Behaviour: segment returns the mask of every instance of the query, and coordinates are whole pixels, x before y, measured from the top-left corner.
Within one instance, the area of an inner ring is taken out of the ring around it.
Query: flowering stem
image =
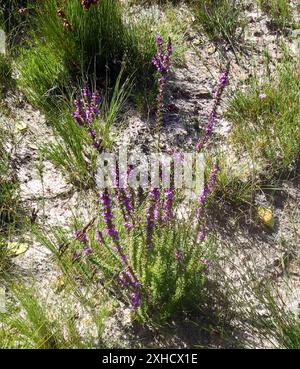
[[[81,97],[74,100],[75,111],[72,114],[76,121],[79,126],[85,127],[87,131],[91,138],[93,147],[98,151],[102,150],[101,149],[101,140],[97,139],[97,135],[96,130],[92,127],[92,123],[96,120],[100,113],[99,107],[101,100],[99,93],[97,91],[93,93],[87,88],[81,90]]]
[[[216,185],[217,178],[217,174],[221,170],[217,162],[213,167],[213,168],[210,174],[209,179],[206,186],[204,186],[204,188],[199,198],[199,206],[197,214],[198,219],[197,236],[197,242],[202,242],[205,240],[207,233],[204,216],[205,208],[207,201],[208,195],[212,193]]]
[[[112,238],[115,245],[115,249],[119,256],[121,261],[125,268],[125,271],[121,272],[119,277],[122,283],[126,286],[130,286],[133,290],[130,295],[131,304],[133,308],[137,308],[141,304],[140,292],[139,290],[141,286],[132,269],[129,265],[127,256],[124,252],[123,248],[120,243],[119,233],[118,232],[113,221],[114,217],[112,211],[111,204],[112,200],[107,190],[104,190],[100,195],[100,200],[103,207],[103,211],[102,215],[105,225],[105,230],[108,235]]]
[[[158,188],[153,188],[149,193],[149,201],[147,205],[146,213],[147,223],[146,227],[147,237],[147,245],[150,250],[153,248],[153,231],[157,220],[159,220],[160,216],[160,208],[159,210],[160,204],[159,205],[160,199],[160,192]]]
[[[160,131],[162,123],[163,117],[162,113],[164,106],[164,95],[167,78],[168,72],[169,74],[171,64],[170,61],[170,57],[173,51],[172,46],[171,40],[169,37],[165,50],[163,50],[163,46],[164,42],[160,34],[158,34],[156,38],[157,50],[155,55],[152,60],[152,64],[154,65],[158,72],[160,76],[158,80],[158,84],[159,88],[157,98],[157,102],[156,125],[156,134],[157,132],[160,141]]]
[[[124,227],[128,230],[130,231],[133,227],[134,226],[133,221],[133,212],[134,208],[132,195],[129,190],[128,188],[120,188],[119,170],[119,166],[117,166],[117,173],[116,184],[117,186],[116,193],[122,212],[124,220]],[[128,171],[130,172],[130,168]]]
[[[164,191],[165,198],[163,204],[163,208],[164,214],[162,220],[165,223],[172,219],[174,215],[173,212],[173,208],[174,192],[172,188],[169,188]]]
[[[81,4],[82,6],[85,10],[89,10],[92,5],[96,5],[97,4],[99,0],[81,0]]]
[[[201,152],[204,147],[212,136],[215,125],[215,123],[217,116],[217,110],[221,102],[222,96],[226,86],[230,83],[229,82],[228,76],[229,76],[230,65],[228,62],[225,72],[224,72],[220,75],[219,84],[215,94],[215,98],[212,110],[209,117],[208,122],[205,128],[205,132],[204,137],[200,140],[196,146],[196,151]]]

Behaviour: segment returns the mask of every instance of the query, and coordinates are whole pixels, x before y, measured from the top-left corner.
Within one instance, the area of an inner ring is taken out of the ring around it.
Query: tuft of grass
[[[11,296],[7,301],[5,313],[0,313],[0,346],[3,348],[32,348],[39,349],[88,348],[95,347],[100,344],[103,345],[101,335],[102,333],[101,326],[105,317],[105,313],[95,314],[95,325],[98,329],[100,335],[97,342],[93,341],[89,336],[82,337],[77,325],[76,315],[70,308],[64,309],[60,308],[56,309],[52,308],[41,299],[34,288],[11,286],[10,291]]]
[[[23,212],[21,209],[21,204],[18,193],[18,189],[19,187],[18,182],[13,173],[11,166],[11,160],[10,155],[7,150],[4,143],[7,138],[5,132],[0,128],[0,233],[4,232],[9,233],[15,229],[21,222],[22,216],[24,216]]]
[[[7,243],[5,239],[1,237],[0,238],[0,277],[2,277],[2,274],[6,272],[8,268],[10,260],[9,253],[7,247]]]
[[[84,127],[79,126],[71,114],[74,109],[71,102],[62,101],[60,109],[49,109],[47,114],[48,118],[52,125],[55,138],[54,142],[49,143],[40,147],[41,151],[56,167],[60,169],[67,179],[77,187],[84,189],[95,187],[95,181],[96,163],[98,154],[92,145],[91,138]],[[113,125],[120,121],[120,114],[129,95],[132,87],[132,79],[129,78],[122,82],[122,75],[123,71],[121,70],[113,89],[107,92],[107,95],[103,97],[100,107],[101,114],[93,123],[93,128],[97,132],[97,136],[102,142],[102,150],[111,149],[114,138],[112,131]]]
[[[3,54],[0,53],[0,97],[8,87],[11,86],[12,78],[12,67],[9,58]]]
[[[222,168],[219,174],[219,178],[215,193],[215,200],[221,204],[229,204],[235,208],[239,208],[240,210],[244,210],[246,206],[251,206],[253,202],[253,195],[257,188],[255,182],[252,184],[248,177],[247,180],[243,180],[236,175],[234,175],[229,171],[223,168]],[[217,203],[213,202],[213,207],[215,207]]]
[[[249,328],[252,333],[253,337],[259,338],[263,342],[268,343],[268,345],[278,349],[300,349],[300,321],[297,312],[291,310],[286,301],[282,296],[283,293],[282,286],[279,289],[278,281],[262,280],[258,278],[253,279],[254,274],[248,270],[242,278],[247,282],[247,286],[240,287],[241,291],[248,291],[241,297],[240,304],[245,321],[245,328]],[[287,289],[284,289],[284,293],[288,296],[293,295],[293,291],[286,285]],[[288,281],[288,276],[286,275],[286,281]],[[240,293],[237,290],[237,295]],[[257,343],[254,344],[257,348]]]
[[[264,175],[268,178],[272,178],[276,173],[280,172],[289,171],[294,168],[299,157],[300,149],[300,129],[299,125],[300,113],[299,97],[300,95],[300,86],[299,77],[297,73],[299,66],[299,60],[295,61],[288,58],[278,66],[276,76],[271,76],[268,80],[262,81],[255,79],[251,81],[246,92],[239,91],[230,102],[226,116],[233,124],[231,139],[234,145],[250,158],[251,162],[257,163],[260,173]]]
[[[242,14],[242,5],[240,1],[230,0],[199,0],[194,2],[194,13],[197,21],[210,40],[218,45],[226,44],[233,48],[236,48],[244,27],[244,22]]]
[[[37,40],[35,46],[29,49],[23,49],[19,57],[17,62],[20,73],[19,77],[17,80],[18,87],[23,91],[32,104],[46,111],[49,110],[61,102],[63,94],[68,92],[66,91],[70,78],[68,71],[63,62],[63,58],[55,54],[53,49],[39,40]]]
[[[154,33],[149,30],[148,23],[126,20],[122,3],[114,0],[103,0],[88,11],[84,10],[79,1],[73,0],[58,5],[56,0],[47,0],[42,3],[36,4],[36,13],[32,17],[31,41],[29,41],[29,47],[17,63],[20,74],[20,85],[30,97],[34,97],[33,101],[39,105],[45,96],[53,96],[53,102],[56,103],[57,92],[65,94],[73,86],[78,87],[78,80],[87,79],[89,83],[96,81],[96,88],[103,87],[107,82],[116,80],[122,68],[124,68],[124,77],[134,74],[136,80],[135,91],[144,92],[152,88],[154,69],[151,64],[151,59],[155,51]],[[61,9],[65,16],[60,18],[56,12]],[[70,27],[65,29],[63,19],[66,19]]]
[[[8,241],[14,236],[22,231],[27,221],[25,212],[19,194],[19,183],[12,168],[11,156],[6,146],[8,139],[8,133],[0,126],[0,274],[5,273],[8,268],[11,255],[10,254],[7,245]]]
[[[258,0],[258,3],[262,10],[270,16],[273,27],[274,26],[277,28],[282,29],[287,27],[291,25],[293,21],[293,17],[291,5],[289,0]]]
[[[5,32],[7,36],[6,43],[9,48],[13,50],[16,45],[21,41],[25,29],[26,29],[28,18],[29,12],[29,8],[31,8],[31,0],[12,0],[8,1],[2,1],[0,5],[0,26]]]
[[[55,141],[41,146],[40,149],[43,155],[55,165],[64,174],[68,181],[77,187],[86,189],[94,186],[94,175],[96,164],[97,152],[91,148],[88,135],[81,127],[79,127],[70,114],[70,111],[62,111],[54,118],[51,121],[54,128],[55,137]]]
[[[269,316],[269,319],[267,319],[267,330],[274,341],[275,345],[280,348],[293,349],[300,349],[300,318],[291,311],[268,291],[264,294],[263,299],[264,306],[268,312]]]

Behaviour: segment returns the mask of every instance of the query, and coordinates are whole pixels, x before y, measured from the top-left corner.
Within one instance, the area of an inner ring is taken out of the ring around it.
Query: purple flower
[[[79,230],[75,231],[75,236],[76,240],[77,240],[82,243],[86,244],[88,240],[87,239],[87,235],[85,231],[83,230]]]
[[[137,292],[141,285],[137,278],[135,276],[131,268],[128,264],[128,259],[126,254],[124,253],[123,248],[120,244],[120,239],[119,234],[113,222],[114,218],[111,207],[112,203],[111,196],[106,190],[99,195],[100,199],[103,209],[102,215],[105,226],[105,232],[113,239],[114,245],[114,249],[118,254],[122,264],[126,266],[126,270],[119,274],[119,278],[123,285],[129,287],[135,291],[130,294],[131,305],[136,309],[140,304],[140,300],[141,300],[139,292]]]
[[[178,249],[175,251],[175,257],[178,262],[182,262],[184,257],[184,255],[183,251],[182,251]]]
[[[170,69],[170,57],[173,51],[172,46],[171,40],[169,37],[165,52],[163,49],[163,40],[160,34],[156,35],[157,51],[155,55],[152,60],[153,65],[155,66],[158,71],[162,76],[166,76]]]
[[[157,34],[156,38],[156,42],[159,47],[162,47],[163,44],[163,40],[160,34]]]
[[[89,10],[92,5],[96,5],[97,4],[99,0],[81,0],[81,4],[82,6],[85,10]]]
[[[80,251],[75,251],[73,255],[73,260],[76,261],[80,259],[82,255],[82,252]]]
[[[128,267],[121,273],[123,276],[123,278],[126,278],[127,282],[133,286],[133,288],[138,289],[142,286],[141,285],[139,281],[137,280],[132,271],[130,267]]]
[[[229,85],[228,71],[227,73],[227,71],[222,73],[221,73],[219,81],[220,82],[220,86],[224,87],[228,85]],[[218,90],[217,92],[219,92]]]
[[[123,256],[122,249],[119,244],[119,234],[113,222],[114,217],[112,212],[111,205],[112,203],[110,194],[105,190],[104,192],[103,192],[99,195],[101,204],[103,208],[102,217],[105,224],[105,230],[106,234],[110,236],[113,240],[116,246],[116,248],[118,252],[121,259],[123,259]]]
[[[127,263],[127,257],[123,252],[121,255],[121,259],[124,265],[125,264]],[[123,248],[122,248],[118,249],[121,250],[122,252]],[[118,252],[121,253],[120,251]]]
[[[157,127],[159,128],[161,124],[162,118],[163,101],[164,93],[167,77],[167,75],[170,70],[171,65],[170,61],[170,57],[173,51],[171,40],[169,37],[165,50],[163,50],[163,46],[164,42],[160,34],[159,33],[156,37],[157,51],[152,60],[152,64],[154,65],[158,72],[160,76],[158,80],[158,85],[159,85],[158,89],[157,104]]]
[[[131,306],[136,309],[140,306],[141,300],[140,291],[141,285],[140,283],[135,276],[130,267],[128,267],[118,275],[121,282],[125,287],[129,288],[134,291],[130,293],[130,298]]]
[[[116,229],[114,224],[111,223],[113,222],[106,223],[108,224],[108,225],[106,229],[106,233],[113,238],[115,242],[119,242],[119,234],[117,230]]]
[[[130,222],[124,222],[124,227],[129,231],[133,229],[134,227],[132,223]]]
[[[100,113],[99,106],[101,102],[101,98],[98,92],[96,90],[93,94],[88,88],[83,88],[81,91],[81,97],[74,100],[75,111],[72,114],[78,124],[78,125],[86,127],[89,134],[92,140],[93,147],[99,151],[101,145],[99,140],[97,140],[97,135],[95,130],[91,126],[94,120],[98,117]]]
[[[131,304],[133,309],[137,309],[141,304],[141,297],[139,292],[137,291],[130,293],[130,298]]]
[[[117,195],[121,208],[124,220],[124,224],[123,224],[126,229],[130,231],[134,227],[132,217],[134,215],[132,215],[134,208],[132,200],[132,196],[128,190],[118,188],[116,191]]]
[[[164,191],[165,198],[163,204],[163,210],[164,214],[162,219],[164,223],[165,222],[166,222],[173,218],[173,204],[174,194],[173,189],[169,188]]]
[[[207,189],[208,193],[211,193],[213,191],[216,184],[217,178],[217,174],[219,173],[220,169],[218,162],[216,163],[215,163],[209,177],[208,185]]]
[[[93,253],[91,252],[93,252],[91,247],[85,247],[83,251],[84,255],[87,256],[91,254]]]
[[[205,227],[201,226],[201,230],[200,228],[197,235],[197,241],[200,243],[204,241],[206,237]]]
[[[204,270],[203,268],[203,273],[207,275],[209,274],[210,270],[213,266],[213,262],[212,261],[207,259],[202,259],[204,260],[201,260],[202,265],[203,263]]]
[[[147,245],[150,250],[153,246],[153,230],[155,226],[156,221],[160,219],[160,208],[159,210],[160,204],[160,192],[158,188],[154,188],[150,190],[149,195],[149,199],[146,210],[147,226],[146,225],[147,237]]]
[[[122,283],[124,286],[128,286],[129,285],[129,281],[125,273],[123,272],[122,271],[119,275],[119,278]]]

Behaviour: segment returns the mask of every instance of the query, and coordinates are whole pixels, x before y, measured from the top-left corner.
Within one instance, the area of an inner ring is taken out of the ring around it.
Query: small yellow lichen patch
[[[272,209],[267,207],[259,206],[257,211],[259,219],[260,219],[263,224],[270,228],[274,228],[275,224],[275,220],[274,218]]]
[[[7,245],[7,249],[10,255],[13,256],[17,256],[21,254],[26,252],[28,248],[28,245],[23,243],[15,242],[9,242]]]
[[[22,121],[18,122],[17,122],[15,126],[17,131],[22,132],[26,131],[28,129],[28,125],[24,122],[20,122]]]
[[[56,293],[58,293],[62,291],[66,286],[64,277],[62,276],[58,276],[54,281],[52,284],[53,289],[55,289]]]

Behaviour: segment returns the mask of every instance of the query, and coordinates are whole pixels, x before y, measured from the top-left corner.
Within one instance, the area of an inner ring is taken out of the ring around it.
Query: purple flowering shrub
[[[122,194],[117,191],[113,194],[105,190],[99,196],[99,214],[86,225],[76,224],[71,236],[62,231],[58,232],[56,240],[50,242],[51,248],[55,253],[63,270],[78,283],[97,283],[116,301],[120,301],[132,310],[141,321],[153,320],[163,322],[177,314],[194,312],[205,297],[207,283],[210,277],[211,266],[216,256],[214,249],[215,244],[212,236],[207,234],[199,240],[198,234],[203,222],[199,211],[205,206],[206,201],[202,201],[204,194],[200,196],[196,208],[190,211],[184,219],[179,219],[177,209],[181,202],[177,198],[177,194],[171,189],[161,190],[156,188],[149,191],[147,198],[140,205],[133,192],[124,189]],[[215,167],[206,186],[205,195],[208,200],[216,177]]]
[[[150,189],[145,199],[141,201],[135,192],[127,188],[100,192],[98,200],[99,209],[97,215],[86,226],[76,222],[71,237],[63,231],[54,242],[50,242],[52,250],[56,255],[63,270],[76,281],[101,285],[111,298],[128,306],[143,321],[152,319],[161,322],[177,314],[193,312],[205,298],[207,284],[210,278],[211,267],[216,257],[214,237],[208,231],[206,223],[206,207],[215,188],[219,168],[216,164],[212,169],[205,186],[193,208],[185,208],[186,214],[181,218],[179,209],[182,205],[181,194],[172,188],[164,189],[155,188]]]
[[[139,196],[139,192],[127,187],[121,188],[118,174],[116,180],[116,188],[102,190],[98,196],[98,214],[86,225],[76,224],[72,236],[64,235],[50,244],[64,270],[74,275],[75,280],[100,283],[105,291],[115,300],[120,301],[127,306],[143,321],[153,320],[163,322],[177,314],[195,311],[205,299],[212,266],[216,257],[215,244],[212,234],[209,234],[206,218],[206,208],[215,189],[220,168],[217,162],[212,167],[197,201],[187,207],[182,200],[182,194],[175,187],[172,180],[169,188],[151,188],[144,192],[144,196]],[[88,135],[90,148],[95,152],[101,151],[103,142],[99,136],[100,130],[94,129],[102,109],[99,108],[100,98],[98,93],[83,89],[81,96],[75,100],[73,117],[77,125]],[[158,71],[158,121],[164,105],[163,97],[166,86],[166,76],[169,71],[172,48],[170,39],[164,49],[161,37],[157,36],[157,52],[152,61]],[[212,136],[221,99],[224,90],[228,83],[229,66],[221,76],[215,95],[215,102],[204,133],[195,149],[201,152]],[[180,215],[179,211],[183,206],[185,213]],[[133,168],[128,168],[129,175]]]

